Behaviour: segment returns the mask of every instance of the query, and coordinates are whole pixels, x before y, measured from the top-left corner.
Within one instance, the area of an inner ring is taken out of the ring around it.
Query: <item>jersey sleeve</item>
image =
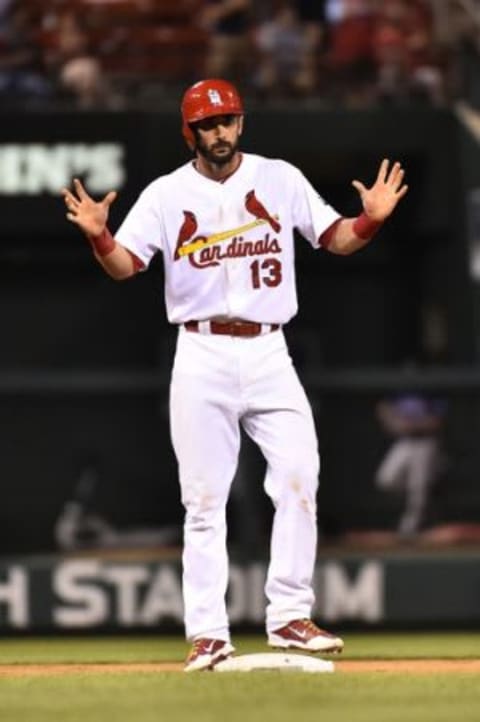
[[[163,250],[162,230],[163,226],[158,193],[154,187],[148,186],[141,194],[128,213],[115,235],[115,240],[135,255],[147,267],[151,259],[159,250]]]
[[[292,219],[293,225],[314,248],[319,248],[321,244],[321,236],[333,223],[342,217],[336,210],[325,201],[298,169],[292,167],[294,186],[294,197],[292,207]]]

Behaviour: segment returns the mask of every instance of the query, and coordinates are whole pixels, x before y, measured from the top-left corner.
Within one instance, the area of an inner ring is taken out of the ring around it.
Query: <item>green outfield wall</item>
[[[0,633],[30,632],[55,633],[71,631],[181,630],[183,617],[180,561],[151,558],[147,561],[124,558],[107,559],[93,556],[73,558],[45,557],[4,559],[0,564]],[[447,554],[413,554],[324,556],[319,559],[315,576],[316,604],[313,616],[329,625],[377,628],[408,626],[480,626],[480,568],[478,551]],[[228,598],[229,617],[233,626],[263,627],[265,600],[263,591],[266,571],[265,562],[231,564]]]

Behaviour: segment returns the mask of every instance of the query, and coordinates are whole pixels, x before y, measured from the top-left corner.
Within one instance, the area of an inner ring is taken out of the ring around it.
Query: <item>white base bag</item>
[[[333,662],[301,654],[271,653],[260,653],[240,656],[233,656],[217,664],[214,668],[214,672],[246,672],[262,670],[273,670],[299,672],[322,673],[329,673],[334,672],[335,668]]]

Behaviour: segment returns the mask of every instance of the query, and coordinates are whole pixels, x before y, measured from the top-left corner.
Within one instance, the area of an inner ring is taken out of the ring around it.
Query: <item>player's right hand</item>
[[[100,201],[94,201],[88,194],[79,179],[73,179],[74,191],[71,191],[67,188],[63,188],[61,192],[67,209],[67,219],[78,226],[87,236],[97,237],[105,230],[110,207],[117,195],[115,191],[111,191]]]

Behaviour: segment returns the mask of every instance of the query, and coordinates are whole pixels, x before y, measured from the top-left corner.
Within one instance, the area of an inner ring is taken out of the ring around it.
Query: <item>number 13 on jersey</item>
[[[262,261],[256,260],[250,265],[252,285],[254,289],[260,289],[263,284],[269,287],[276,287],[282,282],[282,266],[280,261],[275,258],[267,258]]]

